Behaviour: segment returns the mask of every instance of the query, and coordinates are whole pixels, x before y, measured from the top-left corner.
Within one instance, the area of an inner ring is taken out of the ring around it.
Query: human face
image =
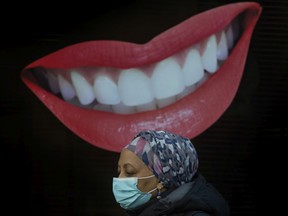
[[[153,175],[153,173],[144,163],[139,157],[129,150],[127,149],[123,149],[120,155],[118,163],[118,168],[119,178],[132,177],[145,177]],[[152,190],[156,188],[159,183],[159,180],[154,175],[153,177],[145,179],[139,179],[138,182],[137,186],[139,190],[143,192],[147,192]],[[154,196],[156,195],[156,191],[155,191],[151,194]]]

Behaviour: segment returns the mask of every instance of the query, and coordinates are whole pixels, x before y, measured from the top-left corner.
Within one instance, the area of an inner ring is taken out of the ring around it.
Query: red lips
[[[53,113],[60,121],[76,134],[91,144],[110,151],[119,152],[141,129],[163,129],[180,134],[186,137],[193,138],[207,129],[221,116],[231,103],[235,95],[242,77],[249,45],[254,28],[261,13],[261,8],[259,4],[250,2],[231,4],[213,9],[197,15],[187,20],[159,35],[144,45],[115,41],[90,41],[69,46],[48,55],[28,65],[21,74],[22,80]],[[245,11],[244,25],[245,29],[242,35],[227,61],[223,64],[219,71],[208,79],[198,90],[182,99],[176,103],[161,109],[157,110],[127,115],[116,114],[80,108],[67,103],[49,92],[43,89],[31,78],[27,69],[36,67],[57,68],[67,69],[84,66],[106,66],[118,68],[126,68],[137,67],[157,62],[178,52],[198,42],[228,25],[233,19]]]

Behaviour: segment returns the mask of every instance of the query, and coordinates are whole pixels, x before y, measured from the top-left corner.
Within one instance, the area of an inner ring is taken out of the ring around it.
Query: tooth
[[[113,80],[107,75],[102,74],[98,76],[97,76],[95,80],[94,79],[94,84],[93,86],[95,95],[98,102],[103,104],[114,105],[120,103],[120,97],[117,88],[117,86]]]
[[[197,89],[197,84],[196,84],[189,86],[185,88],[185,90],[178,95],[176,96],[177,100],[182,98],[188,95],[193,92]]]
[[[216,72],[218,68],[217,59],[217,44],[216,37],[215,35],[211,35],[204,43],[204,50],[202,54],[202,61],[204,69],[209,72],[212,73]]]
[[[164,60],[157,64],[155,68],[151,78],[154,94],[157,99],[161,99],[177,95],[178,94],[184,90],[185,86],[184,77],[181,72],[181,69],[177,62],[171,58],[169,58]]]
[[[186,86],[190,86],[194,84],[200,80],[204,75],[204,70],[201,61],[201,57],[198,50],[193,48],[188,52],[188,53],[184,64],[182,69],[184,74],[184,78]]]
[[[124,105],[130,106],[134,106],[148,103],[152,101],[154,97],[152,92],[152,88],[150,79],[141,71],[137,69],[129,69],[125,70],[122,70],[119,77],[118,84],[118,89],[121,100],[122,101]]]
[[[199,89],[199,85],[200,87],[209,77],[210,76],[209,73],[204,73],[204,75],[202,79],[197,83],[195,84],[197,89],[198,87]]]
[[[157,106],[159,109],[169,105],[175,103],[177,99],[176,96],[172,96],[167,98],[162,99],[158,99],[156,100],[157,102]]]
[[[60,91],[64,100],[67,101],[71,100],[76,94],[74,89],[72,85],[73,84],[71,84],[63,77],[59,74],[57,75]]]
[[[226,35],[228,47],[230,50],[233,46],[234,42],[234,38],[233,31],[231,26],[230,24],[226,30]]]
[[[116,105],[112,105],[112,110],[113,108],[114,113],[125,114],[132,114],[136,112],[136,111],[135,107],[131,106],[128,106],[124,105],[121,101],[120,103]]]
[[[136,110],[139,112],[149,111],[152,110],[156,110],[157,108],[156,103],[154,100],[146,104],[136,106]]]
[[[88,83],[86,79],[80,74],[74,71],[72,71],[71,74],[71,79],[76,91],[76,95],[77,95],[79,100],[82,105],[86,105],[91,103],[95,98],[92,86]]]
[[[93,108],[93,104],[87,105],[82,105],[77,97],[76,97],[72,98],[73,99],[66,101],[69,102],[71,104],[72,104],[78,107],[88,108],[92,109]]]
[[[60,91],[58,82],[57,78],[54,74],[50,73],[47,73],[47,77],[49,85],[50,88],[53,93],[56,94],[60,92],[58,91]]]
[[[113,112],[112,106],[110,105],[100,104],[96,104],[93,108],[93,109],[101,111],[112,112]]]
[[[220,38],[217,49],[217,56],[218,60],[226,60],[228,56],[228,48],[226,35],[224,31],[222,31],[220,37]]]

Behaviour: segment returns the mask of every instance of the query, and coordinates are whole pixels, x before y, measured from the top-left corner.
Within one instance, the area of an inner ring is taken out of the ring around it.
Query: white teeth
[[[184,74],[185,85],[188,86],[190,86],[198,82],[204,75],[204,70],[201,61],[201,57],[198,50],[193,48],[188,52],[188,53],[184,64],[182,70]]]
[[[190,86],[189,86],[185,88],[185,90],[175,97],[178,99],[180,99],[188,95],[193,92],[197,89],[197,85],[195,84]]]
[[[226,60],[228,57],[228,48],[226,35],[224,31],[222,31],[220,37],[220,38],[217,49],[217,56],[218,60]]]
[[[60,91],[61,93],[63,98],[67,101],[72,99],[76,94],[74,89],[72,85],[63,77],[59,74],[57,75]]]
[[[233,47],[234,43],[234,38],[233,31],[231,26],[230,24],[226,30],[226,35],[228,47],[230,49]]]
[[[195,84],[197,89],[198,87],[199,89],[199,85],[200,86],[209,78],[209,74],[207,73],[205,73],[202,79],[196,84]]]
[[[233,23],[228,26],[222,31],[217,32],[204,40],[199,42],[192,47],[156,63],[137,68],[123,69],[115,69],[106,67],[100,68],[90,68],[72,69],[69,78],[62,73],[52,69],[50,73],[44,74],[47,78],[51,91],[55,94],[61,93],[64,100],[77,106],[121,114],[130,114],[159,109],[165,107],[190,94],[198,89],[208,78],[211,74],[215,73],[229,56],[229,49],[233,48],[235,42],[239,36],[240,28],[238,20],[234,20]]]
[[[77,97],[78,97],[81,104],[84,105],[90,104],[95,98],[93,89],[92,87],[82,75],[74,71],[72,71],[71,74],[71,79],[76,91]]]
[[[52,73],[47,73],[47,77],[49,85],[50,88],[53,93],[55,94],[59,93],[60,90],[59,87],[58,81],[56,76]]]
[[[118,82],[118,87],[119,93],[121,100],[125,105],[129,106],[133,106],[137,105],[146,104],[150,102],[154,99],[154,94],[153,96],[152,89],[151,80],[141,71],[137,69],[130,69],[126,70],[121,70]]]
[[[70,102],[68,103],[72,104],[79,107],[92,109],[93,108],[93,104],[86,105],[82,105],[77,97],[75,97],[70,100],[66,102]]]
[[[120,103],[120,96],[119,96],[116,83],[107,75],[102,74],[98,76],[97,76],[95,80],[94,79],[94,84],[93,86],[95,95],[98,102],[103,104],[114,105]]]
[[[217,42],[216,37],[215,35],[211,35],[205,42],[204,45],[204,50],[202,54],[202,60],[203,66],[206,71],[210,73],[212,73],[216,72],[218,68],[217,57]]]
[[[136,111],[135,107],[131,106],[126,106],[122,103],[120,103],[116,105],[112,105],[112,110],[113,108],[114,113],[125,114],[132,114],[136,112]]]
[[[175,97],[177,96],[172,96],[170,97],[161,99],[157,99],[157,106],[159,109],[169,105],[175,103],[177,98]]]
[[[153,89],[154,94],[157,99],[161,99],[166,98],[177,95],[178,94],[183,91],[185,86],[184,77],[181,72],[181,69],[177,62],[173,59],[169,58],[164,60],[157,64],[151,77]]]
[[[139,112],[154,110],[157,108],[156,102],[154,100],[149,103],[141,105],[136,106],[136,110]]]

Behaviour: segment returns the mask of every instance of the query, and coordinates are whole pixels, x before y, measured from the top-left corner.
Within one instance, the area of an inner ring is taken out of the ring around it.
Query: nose
[[[125,176],[123,172],[120,172],[118,176],[118,178],[124,178]]]

